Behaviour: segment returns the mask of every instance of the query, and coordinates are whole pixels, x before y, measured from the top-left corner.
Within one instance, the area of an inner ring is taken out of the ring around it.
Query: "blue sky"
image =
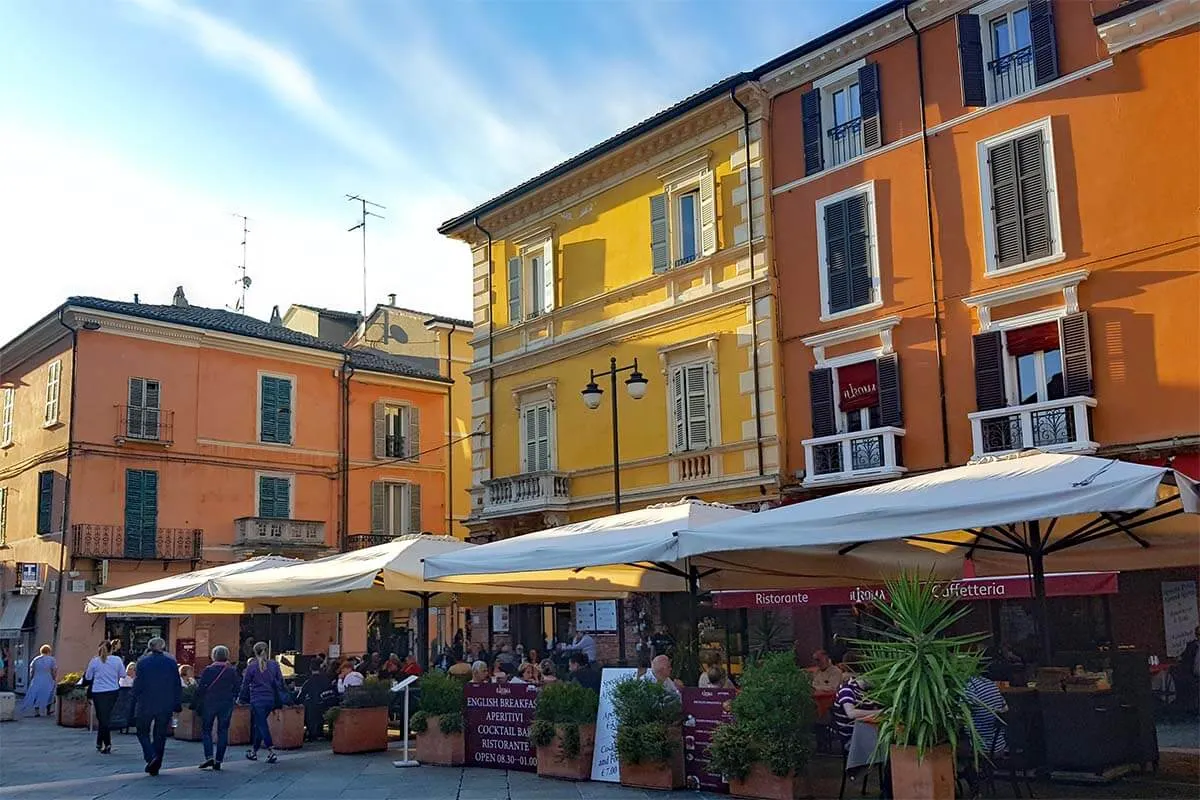
[[[470,316],[469,254],[465,246],[440,238],[436,225],[712,82],[755,65],[871,8],[876,0],[641,0],[511,0],[427,2],[124,0],[89,2],[50,0],[37,3],[0,3],[0,76],[0,275],[0,341],[6,341],[73,293],[166,303],[181,283],[193,303],[222,308],[235,302],[241,214],[250,215],[248,312],[261,317],[296,301],[354,310],[362,305],[361,240],[346,231],[357,219],[344,194],[357,193],[388,207],[368,235],[370,303],[394,291],[400,304],[445,314]]]

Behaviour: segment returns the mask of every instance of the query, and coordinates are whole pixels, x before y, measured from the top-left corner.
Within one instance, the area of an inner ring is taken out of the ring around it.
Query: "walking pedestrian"
[[[277,758],[269,728],[269,716],[271,711],[282,706],[283,680],[279,665],[267,657],[268,647],[267,642],[257,642],[253,649],[254,656],[248,664],[242,684],[240,700],[250,705],[252,725],[252,747],[246,751],[246,759],[257,761],[260,745],[265,745],[268,750],[267,763],[275,763]]]
[[[45,644],[40,647],[39,655],[32,660],[29,666],[29,685],[21,707],[22,714],[26,714],[32,708],[35,716],[41,716],[41,710],[45,709],[47,717],[50,713],[50,707],[54,700],[57,676],[57,666],[50,645]]]
[[[113,710],[118,697],[121,679],[125,674],[125,669],[120,657],[111,654],[111,644],[107,641],[102,641],[98,648],[97,656],[93,657],[86,668],[84,680],[91,683],[91,697],[95,710],[97,721],[96,749],[103,754],[111,754],[111,733],[110,729]]]
[[[146,764],[145,771],[152,776],[157,776],[161,768],[165,752],[165,743],[171,724],[172,714],[182,711],[182,686],[179,679],[178,666],[174,658],[165,653],[166,643],[161,637],[153,637],[148,643],[148,652],[138,660],[132,690],[137,734]]]
[[[233,711],[239,688],[236,669],[229,662],[229,649],[223,645],[218,645],[211,650],[211,663],[205,668],[197,682],[195,703],[201,719],[201,738],[205,760],[198,768],[220,771],[228,743],[228,734]],[[216,722],[216,745],[214,753],[212,729]]]

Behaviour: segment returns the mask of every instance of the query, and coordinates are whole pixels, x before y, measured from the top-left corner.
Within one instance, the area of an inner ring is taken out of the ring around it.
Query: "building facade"
[[[366,615],[286,614],[269,626],[264,615],[163,618],[85,614],[85,595],[268,552],[308,558],[372,544],[402,533],[446,532],[447,452],[444,429],[449,381],[441,375],[380,351],[343,347],[239,314],[189,306],[181,289],[170,306],[75,297],[2,348],[3,441],[0,445],[0,498],[3,502],[3,549],[4,641],[15,664],[43,642],[55,645],[62,671],[81,668],[102,637],[123,638],[133,653],[152,635],[162,635],[181,653],[191,647],[202,662],[213,644],[239,645],[246,637],[272,640],[276,648],[322,653],[334,642],[347,653],[365,650]],[[402,442],[389,442],[379,422],[400,416]]]

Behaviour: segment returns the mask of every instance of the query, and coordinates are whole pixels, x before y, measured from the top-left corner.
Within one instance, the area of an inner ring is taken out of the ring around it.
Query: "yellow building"
[[[440,232],[470,245],[474,268],[474,361],[470,368],[473,428],[482,432],[474,452],[468,525],[476,541],[503,537],[610,513],[613,508],[613,447],[609,377],[595,378],[604,393],[593,411],[580,396],[592,373],[635,364],[647,381],[644,397],[635,400],[625,385],[633,370],[619,374],[618,390],[621,499],[624,510],[694,495],[707,500],[754,506],[775,496],[779,480],[776,353],[762,178],[762,98],[737,75],[442,225]]]

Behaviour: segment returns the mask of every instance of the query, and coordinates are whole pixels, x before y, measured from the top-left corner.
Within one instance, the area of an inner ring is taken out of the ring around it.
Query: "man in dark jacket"
[[[583,651],[577,651],[570,654],[568,681],[577,683],[599,693],[601,684],[601,673],[596,664],[590,662],[588,656]]]
[[[161,767],[165,751],[165,741],[170,728],[172,714],[181,711],[182,687],[176,660],[165,653],[166,643],[161,637],[154,637],[148,643],[148,653],[138,660],[133,689],[137,735],[146,763],[145,771],[152,776],[157,775]]]

